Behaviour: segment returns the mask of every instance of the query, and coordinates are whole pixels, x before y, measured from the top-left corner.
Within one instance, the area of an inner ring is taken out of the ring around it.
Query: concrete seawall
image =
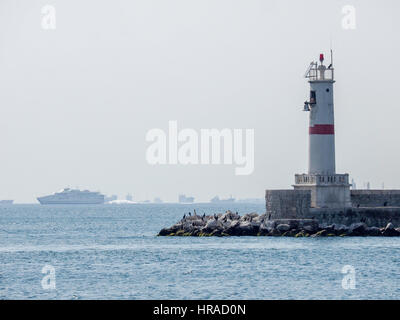
[[[353,207],[400,207],[400,190],[351,190],[351,201]]]
[[[354,223],[362,222],[371,227],[384,227],[390,222],[397,226],[400,226],[400,190],[352,190],[351,195],[352,207],[348,208],[337,208],[333,209],[325,208],[311,208],[311,192],[306,190],[266,190],[266,214],[271,219],[316,219],[322,224],[337,224],[350,225]]]

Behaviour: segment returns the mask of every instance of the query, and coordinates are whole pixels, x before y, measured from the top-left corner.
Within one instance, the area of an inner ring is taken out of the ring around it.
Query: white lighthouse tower
[[[311,206],[319,208],[334,208],[347,207],[351,206],[350,195],[350,187],[348,174],[336,174],[335,161],[335,141],[333,89],[334,79],[334,71],[331,57],[331,63],[327,68],[324,64],[324,55],[321,53],[319,62],[312,62],[306,72],[305,77],[309,79],[310,87],[310,99],[304,103],[304,111],[309,111],[309,161],[308,174],[296,174],[294,189],[311,190]]]

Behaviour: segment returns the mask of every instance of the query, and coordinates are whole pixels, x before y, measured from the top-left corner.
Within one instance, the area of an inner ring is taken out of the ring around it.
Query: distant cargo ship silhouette
[[[221,199],[217,196],[216,196],[209,201],[212,203],[222,203],[231,202],[235,202],[236,199],[231,196],[230,197],[230,198],[225,199]]]
[[[14,200],[0,200],[0,205],[12,205]]]
[[[191,196],[187,197],[186,195],[182,194],[180,194],[178,198],[179,203],[193,203],[194,201],[194,197]]]
[[[82,190],[66,188],[61,191],[54,194],[36,198],[40,204],[44,205],[51,204],[104,204],[104,195],[98,192],[92,192],[88,190]]]

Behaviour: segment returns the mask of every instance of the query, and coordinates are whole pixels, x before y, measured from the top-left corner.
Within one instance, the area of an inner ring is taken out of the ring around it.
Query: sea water
[[[0,299],[400,299],[400,238],[349,237],[315,238],[258,237],[157,237],[158,230],[177,222],[183,215],[196,209],[197,214],[223,212],[229,209],[240,214],[265,211],[262,204],[221,204],[161,204],[70,206],[17,205],[0,207]],[[52,278],[53,288],[42,284],[50,269],[54,271]]]

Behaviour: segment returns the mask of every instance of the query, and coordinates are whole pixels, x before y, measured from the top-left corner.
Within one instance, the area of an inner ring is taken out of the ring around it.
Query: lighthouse
[[[351,206],[350,195],[350,187],[348,174],[337,174],[335,163],[335,137],[334,114],[334,94],[333,87],[335,82],[332,56],[331,52],[331,63],[327,68],[324,63],[324,55],[320,54],[319,61],[311,63],[305,74],[310,86],[309,100],[304,103],[304,111],[309,112],[309,131],[308,174],[296,174],[294,189],[311,190],[311,206],[318,208],[334,208],[347,207]]]

